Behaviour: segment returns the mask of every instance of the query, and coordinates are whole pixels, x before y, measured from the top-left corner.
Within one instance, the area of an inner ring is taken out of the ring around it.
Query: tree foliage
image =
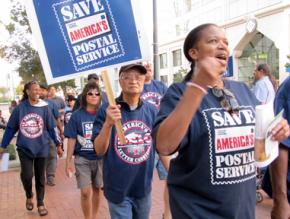
[[[173,75],[174,77],[173,79],[174,83],[181,82],[184,78],[187,73],[187,69],[186,69],[182,67],[180,67],[180,70],[179,68],[178,72]]]
[[[22,79],[22,83],[25,83],[31,80],[37,80],[43,84],[47,84],[40,60],[37,50],[34,47],[32,41],[32,35],[31,30],[26,12],[24,6],[20,0],[11,0],[12,3],[12,7],[10,15],[11,22],[8,24],[3,24],[0,20],[0,24],[4,25],[5,29],[9,34],[9,38],[5,43],[0,45],[0,57],[5,59],[11,63],[17,63],[18,65],[16,71],[18,71],[19,75]],[[57,83],[56,86],[61,86],[64,91],[66,86],[75,87],[74,79],[59,83]]]

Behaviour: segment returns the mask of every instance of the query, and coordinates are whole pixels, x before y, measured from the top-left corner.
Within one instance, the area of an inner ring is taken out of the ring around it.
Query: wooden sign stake
[[[106,70],[105,70],[101,72],[102,76],[102,79],[104,83],[106,92],[108,99],[110,105],[116,105],[115,99],[114,96],[111,85],[108,75],[108,71]],[[118,120],[115,125],[117,132],[118,137],[119,137],[121,144],[126,144],[126,139],[123,131],[122,126],[121,120]]]

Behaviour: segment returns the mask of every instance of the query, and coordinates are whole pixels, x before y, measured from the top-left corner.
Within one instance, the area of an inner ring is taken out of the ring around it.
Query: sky
[[[140,14],[141,14],[144,27],[148,40],[149,44],[152,45],[153,39],[152,41],[153,33],[153,16],[152,7],[153,9],[152,2],[154,1],[142,0],[131,0],[134,1],[139,1]],[[11,82],[12,83],[16,84],[20,82],[20,78],[18,77],[16,72],[12,72],[15,67],[5,61],[0,59],[1,77],[0,83],[0,87],[11,86]],[[158,13],[159,13],[158,17],[160,26],[159,30],[162,30],[162,23],[167,22],[170,16],[167,12],[168,4],[169,0],[157,0]],[[1,0],[0,15],[0,20],[5,23],[9,23],[9,15],[11,7],[10,0]],[[3,39],[5,42],[5,35],[3,35],[3,31],[0,26],[0,44],[3,43]],[[13,80],[9,80],[8,77],[11,79],[11,75],[13,75]],[[10,77],[7,75],[10,74]]]
[[[1,74],[0,87],[11,87],[13,83],[14,84],[14,89],[20,81],[20,78],[19,78],[17,73],[14,71],[15,67],[15,66],[0,58],[0,64]],[[11,7],[10,2],[10,0],[6,0],[2,2],[0,9],[0,20],[4,23],[6,24],[9,23],[9,15]],[[1,34],[0,37],[0,44],[2,44],[8,36],[3,29],[3,25],[0,29]]]

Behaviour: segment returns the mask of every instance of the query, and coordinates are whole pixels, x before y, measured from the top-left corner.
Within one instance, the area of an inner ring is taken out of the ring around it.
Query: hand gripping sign
[[[88,74],[100,70],[104,70],[110,67],[117,67],[121,65],[149,59],[149,54],[147,41],[143,30],[141,26],[140,16],[133,16],[138,13],[137,8],[137,0],[124,0],[120,1],[112,0],[52,0],[48,1],[38,0],[26,0],[26,9],[33,34],[35,37],[37,46],[45,76],[48,84],[54,83],[74,78],[83,74]],[[111,84],[106,82],[106,89]]]

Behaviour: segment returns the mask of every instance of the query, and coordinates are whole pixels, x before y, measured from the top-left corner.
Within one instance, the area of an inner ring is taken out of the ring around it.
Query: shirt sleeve
[[[105,102],[100,108],[97,113],[96,118],[94,122],[93,129],[92,141],[96,140],[95,139],[98,135],[102,127],[104,122],[105,122],[106,116],[106,110],[108,106],[107,102],[106,104]]]
[[[57,119],[60,117],[60,113],[59,112],[56,104],[54,102],[52,108],[52,113],[56,120]]]
[[[263,103],[265,103],[267,99],[268,91],[266,85],[263,83],[257,82],[253,88],[253,92],[258,100]]]
[[[284,109],[283,117],[287,120],[290,125],[290,91],[289,93],[290,85],[290,80],[286,80],[284,85],[283,83],[277,92],[274,102],[274,109],[275,115],[276,115]],[[287,138],[287,139],[281,142],[284,145],[289,148],[290,148],[290,137]]]
[[[14,134],[18,131],[19,127],[19,107],[17,106],[12,112],[12,113],[7,124],[7,126],[4,133],[1,145],[5,149],[10,142],[14,136]]]
[[[162,100],[160,105],[160,109],[157,115],[157,117],[154,126],[153,133],[153,137],[156,145],[156,136],[159,126],[165,118],[167,118],[170,114],[173,111],[180,100],[181,96],[182,96],[185,89],[185,84],[183,83],[179,83],[181,84],[174,84],[169,87],[165,95]],[[182,147],[187,144],[188,140],[186,136],[185,136],[181,142],[178,148]],[[170,133],[170,130],[167,131]],[[172,154],[175,153],[174,151]]]
[[[57,145],[61,144],[61,139],[57,132],[56,123],[51,111],[47,105],[46,111],[47,109],[46,116],[46,121],[47,127],[46,127],[49,134],[52,139],[56,145]]]
[[[65,137],[69,138],[73,138],[76,139],[77,137],[77,130],[78,126],[76,116],[77,118],[77,112],[79,111],[77,111],[72,114],[70,119],[68,123],[65,127],[64,129],[64,133]]]

